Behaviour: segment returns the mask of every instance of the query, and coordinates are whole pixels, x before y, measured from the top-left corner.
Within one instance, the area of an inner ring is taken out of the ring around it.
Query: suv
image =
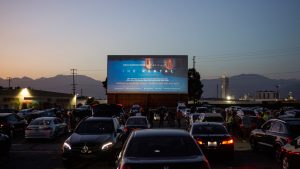
[[[275,150],[275,154],[276,160],[280,162],[282,157],[281,151],[281,147],[288,143],[289,143],[295,138],[300,135],[300,119],[298,118],[289,118],[285,119],[271,119],[267,121],[259,128],[251,131],[250,138],[250,142],[251,148],[255,151],[256,151],[260,148],[266,148],[271,150]]]
[[[62,147],[62,157],[65,167],[69,167],[72,168],[73,162],[76,161],[80,162],[81,160],[88,159],[108,159],[113,163],[117,153],[121,150],[122,144],[123,144],[122,139],[123,130],[121,128],[117,119],[113,117],[89,117],[84,119],[79,123],[74,132],[64,143]]]

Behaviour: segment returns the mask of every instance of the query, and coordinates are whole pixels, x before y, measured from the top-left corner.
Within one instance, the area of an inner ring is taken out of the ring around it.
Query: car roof
[[[270,119],[270,121],[280,121],[285,123],[298,122],[299,121],[300,123],[300,118],[293,118],[287,117],[285,118],[284,116],[283,118],[275,119]]]
[[[138,137],[136,138],[143,137],[151,137],[155,136],[153,137],[160,136],[168,136],[166,137],[171,136],[171,137],[174,136],[190,136],[188,132],[184,130],[180,129],[145,129],[143,130],[138,130],[134,131],[133,136],[134,137]]]
[[[8,116],[14,113],[0,113],[0,117],[3,117]]]
[[[135,117],[135,119],[139,118],[143,118],[143,119],[148,117],[142,116],[131,116],[127,119],[134,119]]]
[[[39,117],[35,119],[33,120],[52,120],[58,118],[56,117]]]
[[[224,126],[225,127],[222,123],[214,122],[197,122],[192,124],[194,125],[193,126],[207,125],[213,125]]]
[[[89,117],[88,117],[83,121],[91,121],[104,120],[111,120],[114,118],[112,117],[100,117],[96,116],[98,117],[91,116]]]

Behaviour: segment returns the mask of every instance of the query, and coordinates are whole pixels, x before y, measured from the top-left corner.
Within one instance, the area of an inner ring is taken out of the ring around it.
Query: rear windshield
[[[224,119],[221,117],[205,117],[203,121],[204,122],[224,122]]]
[[[129,118],[126,123],[126,125],[147,125],[147,120],[144,118]]]
[[[152,137],[132,138],[129,143],[125,156],[130,157],[182,157],[187,156],[202,155],[201,151],[200,150],[196,144],[193,138],[186,136],[181,137],[177,136],[167,137],[156,137]]]
[[[193,129],[192,130],[192,134],[228,134],[228,133],[224,126],[220,125],[194,125]]]
[[[51,124],[51,120],[44,120],[40,119],[42,120],[34,120],[29,124],[32,125],[50,125]]]
[[[93,120],[91,121],[83,121],[77,128],[75,132],[75,133],[82,134],[103,134],[112,133],[114,130],[113,121],[111,120]]]

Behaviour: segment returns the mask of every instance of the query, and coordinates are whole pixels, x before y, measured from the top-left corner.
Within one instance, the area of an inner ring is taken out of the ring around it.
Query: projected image
[[[160,56],[151,56],[143,55],[139,56],[135,55],[108,55],[108,93],[188,93],[187,83],[187,79],[188,63],[186,55],[164,56],[166,55]]]

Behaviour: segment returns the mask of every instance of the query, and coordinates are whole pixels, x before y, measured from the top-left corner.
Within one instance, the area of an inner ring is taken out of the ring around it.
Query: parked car
[[[225,122],[223,116],[219,113],[201,113],[200,121],[203,122],[216,122],[224,124]]]
[[[125,124],[124,131],[125,132],[124,136],[124,140],[126,140],[129,134],[134,130],[145,129],[149,129],[150,127],[150,123],[148,121],[147,117],[143,116],[132,116],[128,118]]]
[[[218,157],[224,158],[225,157],[231,161],[234,157],[234,142],[232,137],[228,132],[225,126],[220,123],[212,122],[202,122],[198,123],[194,123],[190,129],[190,133],[197,142],[203,151],[205,155],[211,156],[211,155],[215,156],[222,155]]]
[[[2,133],[0,133],[0,156],[3,155],[7,154],[10,150],[11,146],[11,142],[9,136],[6,135]]]
[[[278,118],[300,118],[300,110],[287,110],[289,111],[285,111],[282,115],[278,116]]]
[[[76,161],[80,162],[81,160],[90,159],[104,159],[108,160],[112,163],[114,163],[116,155],[120,150],[123,144],[121,138],[123,131],[117,119],[113,117],[89,117],[84,119],[79,123],[74,132],[64,143],[62,147],[62,158],[64,165],[68,168],[73,166]]]
[[[11,137],[18,133],[24,134],[26,126],[27,126],[27,121],[23,118],[22,118],[14,113],[0,113],[0,132],[1,132]]]
[[[25,139],[41,138],[54,139],[59,136],[64,134],[68,131],[67,124],[65,123],[60,119],[56,117],[41,117],[33,120],[27,127],[25,131]]]
[[[209,163],[200,148],[192,137],[189,133],[183,130],[173,129],[147,129],[143,130],[139,130],[133,131],[127,140],[123,148],[118,157],[117,164],[117,169],[172,169],[210,169]]]
[[[282,156],[281,155],[281,147],[288,143],[289,143],[295,138],[300,135],[300,119],[298,118],[289,118],[285,119],[271,119],[266,122],[259,128],[251,131],[250,136],[250,142],[251,148],[255,151],[256,151],[263,148],[275,151],[275,156],[277,161],[281,161]]]
[[[293,140],[289,143],[282,147],[282,168],[285,169],[299,169],[300,167],[300,136]]]

